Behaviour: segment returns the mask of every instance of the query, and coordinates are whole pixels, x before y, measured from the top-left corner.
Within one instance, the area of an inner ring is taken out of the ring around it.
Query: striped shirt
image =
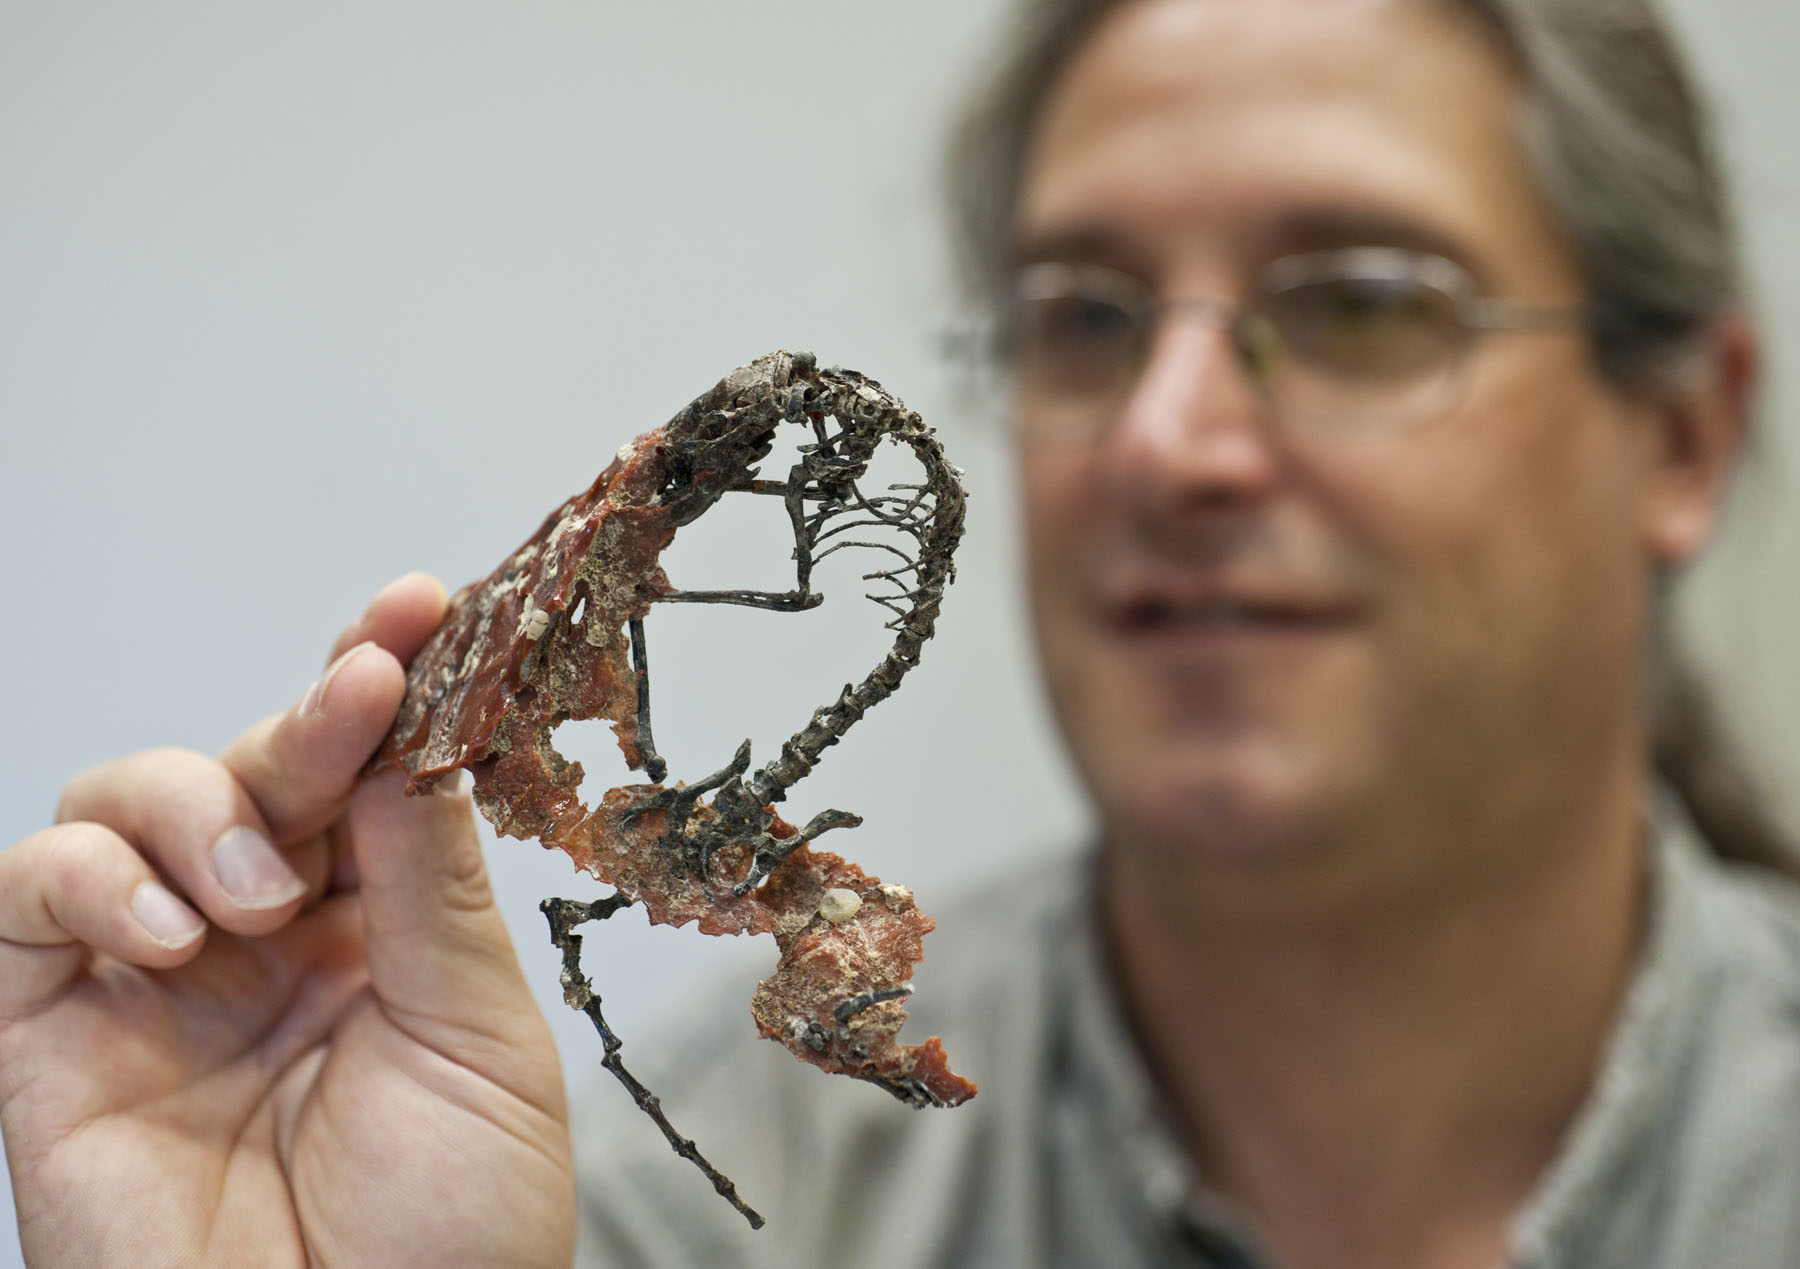
[[[959,1110],[912,1111],[865,1084],[824,1076],[750,1034],[743,998],[711,1003],[661,1046],[633,1045],[634,1066],[770,1224],[753,1233],[613,1087],[602,1089],[576,1133],[584,1196],[583,1266],[857,1266],[861,1269],[1165,1266],[1184,1269],[1274,1269],[1247,1223],[1195,1178],[1119,1013],[1120,1005],[1102,967],[1087,883],[1092,861],[1074,856],[945,908],[921,969],[907,1038],[940,1033],[958,1069],[981,1084],[981,1094]],[[1800,1264],[1800,890],[1769,874],[1725,866],[1709,855],[1680,814],[1666,810],[1652,835],[1650,922],[1633,981],[1588,1100],[1512,1230],[1511,1269],[1793,1269]]]

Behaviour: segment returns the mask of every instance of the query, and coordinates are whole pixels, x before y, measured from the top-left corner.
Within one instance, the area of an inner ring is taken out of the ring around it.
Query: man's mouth
[[[1115,631],[1128,637],[1144,637],[1192,635],[1318,634],[1341,630],[1355,619],[1350,605],[1293,598],[1211,594],[1186,596],[1158,591],[1141,591],[1121,597],[1106,607],[1109,623]]]

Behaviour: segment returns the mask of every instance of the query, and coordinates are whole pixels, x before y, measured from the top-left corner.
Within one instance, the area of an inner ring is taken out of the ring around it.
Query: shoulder
[[[1722,862],[1700,845],[1684,861],[1691,897],[1690,986],[1675,990],[1682,1002],[1672,1013],[1685,1037],[1671,1039],[1666,1051],[1675,1060],[1651,1155],[1658,1158],[1665,1241],[1670,1249],[1685,1250],[1685,1263],[1792,1264],[1800,1252],[1800,1136],[1792,1128],[1800,1114],[1800,885],[1765,868]]]
[[[1694,862],[1698,943],[1717,988],[1743,998],[1743,1003],[1773,1011],[1767,1020],[1774,1028],[1791,1030],[1800,1039],[1800,882],[1759,866],[1725,862],[1706,854]]]
[[[1745,1163],[1759,1155],[1782,1179],[1784,1189],[1800,1201],[1800,1136],[1791,1131],[1800,1110],[1800,883],[1757,866],[1726,863],[1707,855],[1697,861],[1694,910],[1696,973],[1700,989],[1689,1023],[1693,1027],[1692,1130],[1703,1144],[1733,1142],[1732,1151]],[[1768,1185],[1766,1178],[1744,1177],[1745,1184]]]

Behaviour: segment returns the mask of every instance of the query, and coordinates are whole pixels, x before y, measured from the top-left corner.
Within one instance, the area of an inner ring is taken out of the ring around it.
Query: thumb
[[[514,1083],[519,1052],[540,1037],[547,1046],[550,1034],[526,983],[489,882],[465,778],[443,780],[435,793],[406,797],[402,773],[388,772],[362,782],[350,800],[346,823],[358,872],[371,988],[390,1021],[419,1042],[509,1084]],[[495,1062],[513,1075],[504,1079]]]

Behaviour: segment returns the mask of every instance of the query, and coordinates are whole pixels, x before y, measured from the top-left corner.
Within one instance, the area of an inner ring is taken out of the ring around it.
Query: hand
[[[25,1252],[32,1265],[568,1265],[574,1241],[574,1187],[563,1085],[551,1034],[524,981],[489,887],[466,791],[405,798],[397,775],[358,779],[398,710],[407,661],[442,618],[446,598],[436,582],[416,574],[389,585],[339,642],[331,667],[296,707],[248,731],[217,760],[172,749],[141,753],[82,774],[65,790],[56,825],[0,853],[0,1108]]]

